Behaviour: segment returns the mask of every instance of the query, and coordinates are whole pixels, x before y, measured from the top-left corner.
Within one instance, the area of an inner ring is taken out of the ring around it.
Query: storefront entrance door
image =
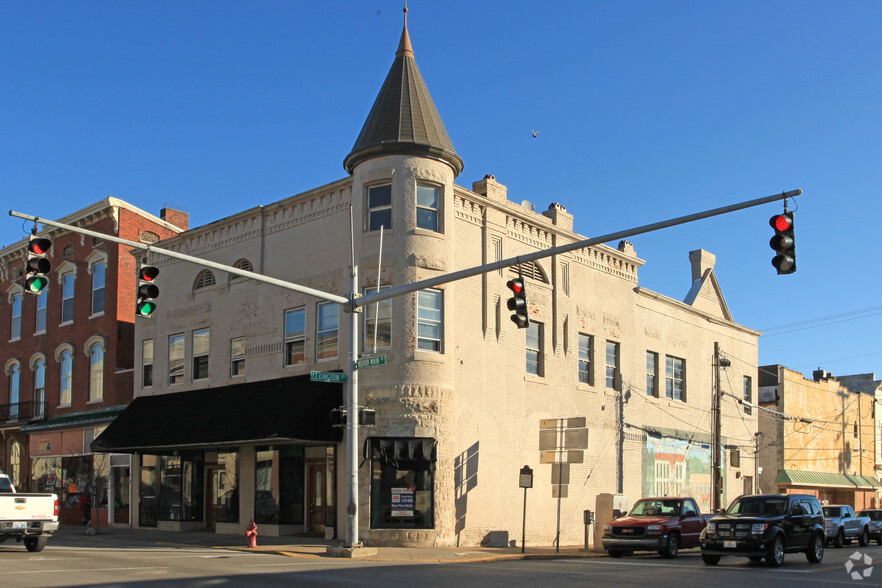
[[[326,499],[327,491],[326,468],[324,460],[315,462],[307,461],[307,533],[323,533],[326,525]]]

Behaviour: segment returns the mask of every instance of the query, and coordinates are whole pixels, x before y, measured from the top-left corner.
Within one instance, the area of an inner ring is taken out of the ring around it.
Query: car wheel
[[[769,545],[766,560],[767,565],[771,567],[779,567],[783,564],[784,558],[784,543],[780,535],[775,537],[771,544]]]
[[[881,546],[882,546],[882,534],[881,532],[877,539],[877,544]]]
[[[39,552],[43,550],[47,542],[47,538],[44,536],[39,536],[37,537],[28,537],[24,539],[24,543],[27,551],[32,552]]]
[[[664,548],[659,551],[659,553],[663,558],[672,559],[677,556],[679,548],[679,536],[675,533],[671,533],[665,543]]]
[[[713,566],[718,564],[722,556],[716,555],[706,554],[702,553],[702,560],[704,564]]]
[[[860,546],[865,547],[869,545],[869,530],[865,527],[862,532],[858,539]]]
[[[845,543],[844,532],[842,529],[840,529],[834,539],[833,542],[834,547],[838,548],[842,548]]]
[[[820,534],[815,534],[810,541],[806,554],[807,559],[809,563],[819,563],[823,560],[824,550],[824,541]]]
[[[763,560],[763,556],[748,556],[748,559],[752,562],[759,562]]]
[[[621,558],[623,554],[623,552],[618,550],[609,550],[608,553],[610,557],[615,558]]]

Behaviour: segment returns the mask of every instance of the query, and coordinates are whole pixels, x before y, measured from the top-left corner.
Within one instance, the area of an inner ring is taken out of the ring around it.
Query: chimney
[[[824,370],[819,368],[813,371],[813,380],[816,382],[820,382],[821,380],[825,380],[833,376]]]
[[[497,182],[494,176],[488,173],[483,179],[473,183],[472,191],[492,199],[501,200],[507,200],[507,187]]]
[[[169,208],[164,208],[160,210],[160,218],[165,221],[183,230],[188,230],[189,213],[184,212]]]
[[[692,281],[702,280],[706,272],[714,267],[716,259],[715,255],[705,250],[694,250],[689,253],[689,257],[692,265]]]
[[[558,203],[551,203],[546,211],[541,214],[551,219],[554,225],[566,230],[571,231],[573,230],[573,215],[566,212],[566,207]]]

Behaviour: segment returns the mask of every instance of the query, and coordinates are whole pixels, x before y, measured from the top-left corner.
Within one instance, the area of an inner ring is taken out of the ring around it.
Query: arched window
[[[31,365],[34,372],[34,418],[43,418],[45,415],[45,392],[46,370],[46,359],[39,355],[36,359],[32,360]]]
[[[213,272],[207,269],[203,269],[197,276],[194,282],[193,290],[195,291],[212,286],[216,284],[216,280]]]
[[[88,350],[88,354],[90,358],[90,367],[89,371],[90,375],[89,388],[89,402],[94,402],[103,400],[104,351],[104,345],[100,342],[96,342],[89,346]]]
[[[60,348],[57,355],[57,359],[60,365],[60,381],[59,404],[63,406],[70,406],[72,398],[72,373],[73,351],[68,345]]]
[[[520,272],[522,276],[543,283],[548,284],[549,282],[547,274],[540,264],[534,260],[530,262],[526,262],[521,264]],[[517,265],[509,267],[509,274],[513,277],[517,277],[520,273]]]
[[[246,258],[240,258],[234,263],[232,267],[246,271],[253,272],[254,270],[252,262]],[[235,281],[241,281],[249,278],[235,274],[228,274],[230,282]]]
[[[21,366],[17,360],[13,360],[7,364],[6,372],[9,378],[9,412],[8,414],[9,420],[17,420],[19,413],[20,379]]]

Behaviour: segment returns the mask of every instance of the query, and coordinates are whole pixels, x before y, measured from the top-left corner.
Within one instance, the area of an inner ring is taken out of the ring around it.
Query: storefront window
[[[371,438],[368,442],[369,455],[371,459],[371,528],[433,528],[433,497],[435,458],[435,441],[430,439],[387,438]]]
[[[158,493],[157,485],[158,479],[157,473],[158,465],[158,456],[152,455],[141,455],[141,477],[139,491],[139,522],[140,526],[151,527],[157,527],[158,503],[157,495]]]
[[[304,455],[303,448],[299,446],[284,446],[277,448],[260,446],[257,450],[257,461],[255,473],[255,522],[260,523],[287,524],[302,524],[304,520]]]
[[[159,520],[168,521],[202,521],[204,488],[203,461],[201,453],[186,453],[178,456],[160,456],[160,467]]]
[[[218,452],[218,488],[215,521],[220,522],[230,522],[235,523],[239,522],[239,485],[238,452]]]

